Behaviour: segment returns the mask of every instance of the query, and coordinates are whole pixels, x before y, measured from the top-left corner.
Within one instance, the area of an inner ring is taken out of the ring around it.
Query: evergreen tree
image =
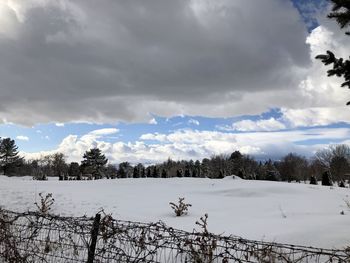
[[[325,65],[329,65],[333,64],[333,68],[327,71],[328,76],[344,77],[345,81],[341,86],[350,88],[350,60],[345,60],[342,58],[337,58],[334,53],[328,50],[326,55],[320,55],[316,56],[316,59],[320,59]],[[328,16],[331,19],[335,19],[339,25],[341,29],[348,27],[350,24],[350,4],[349,0],[331,0],[332,4],[333,4],[332,11]],[[347,35],[350,35],[350,32],[346,32]],[[350,101],[346,104],[350,106]]]
[[[140,177],[138,168],[136,165],[133,169],[133,178],[139,178]]]
[[[327,186],[331,186],[333,185],[330,172],[329,171],[325,171],[322,175],[322,185]]]
[[[225,176],[225,172],[222,170],[219,171],[218,179],[223,179]]]
[[[163,178],[167,178],[168,177],[167,174],[166,170],[164,168],[162,171],[161,177]]]
[[[198,178],[197,173],[197,169],[194,169],[192,172],[192,177],[196,178],[197,176]]]
[[[310,179],[310,184],[315,185],[317,185],[317,180],[315,176],[311,176]]]
[[[82,165],[83,165],[90,170],[95,179],[99,179],[103,177],[104,173],[105,165],[107,164],[108,160],[101,152],[102,151],[98,148],[93,148],[86,152],[83,157]]]
[[[232,174],[237,175],[240,169],[241,171],[243,164],[243,157],[244,157],[239,151],[235,151],[230,155],[229,159],[230,163],[230,174]]]
[[[230,156],[230,158],[228,159],[233,160],[237,160],[242,159],[243,155],[238,151],[234,151]]]
[[[345,185],[345,182],[342,180],[341,180],[338,185],[339,187],[343,188],[347,187]]]
[[[239,169],[237,176],[243,179],[245,179],[245,175],[242,169]]]
[[[150,178],[151,176],[151,169],[152,168],[148,167],[147,166],[146,173],[147,178]]]
[[[211,177],[210,164],[210,160],[208,158],[204,158],[202,161],[201,166],[202,175],[203,177],[207,177],[209,178]]]
[[[159,178],[159,172],[156,166],[155,165],[153,169],[152,176],[154,178]]]
[[[141,173],[141,177],[144,178],[146,177],[146,171],[144,167],[142,167]]]
[[[195,167],[193,173],[193,177],[201,177],[201,164],[199,160],[196,160],[194,164]]]
[[[142,163],[138,163],[136,167],[137,167],[138,173],[138,177],[145,177],[145,173],[144,166]]]
[[[7,175],[10,170],[11,169],[15,167],[20,163],[21,157],[19,157],[18,147],[16,146],[15,141],[9,138],[4,138],[6,139],[0,139],[0,164],[4,175]]]
[[[127,178],[127,175],[123,167],[120,166],[120,163],[119,166],[117,174],[118,178]]]
[[[183,177],[182,174],[182,170],[180,169],[179,168],[176,172],[176,176],[179,177]]]

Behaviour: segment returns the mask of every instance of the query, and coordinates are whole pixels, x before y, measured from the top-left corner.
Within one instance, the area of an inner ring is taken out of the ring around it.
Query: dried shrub
[[[48,214],[55,201],[53,197],[52,199],[52,193],[48,193],[44,198],[42,194],[43,193],[39,193],[40,199],[41,199],[39,204],[36,202],[34,203],[36,206],[39,212],[43,214]]]
[[[343,200],[345,203],[348,209],[350,210],[350,201],[346,199],[343,199]]]
[[[172,202],[169,203],[171,207],[174,211],[176,215],[177,216],[181,216],[187,214],[188,210],[188,208],[192,206],[193,205],[184,203],[184,199],[186,198],[179,198],[178,204],[176,204]]]
[[[106,214],[103,209],[100,213],[102,213],[102,216],[99,228],[99,233],[102,238],[103,241],[105,242],[116,234],[116,229],[113,222],[114,222],[112,215],[113,214]]]
[[[200,220],[195,222],[196,225],[200,226],[201,231],[194,231],[195,239],[193,240],[188,240],[186,243],[190,250],[189,254],[191,262],[202,263],[210,263],[214,261],[215,250],[217,249],[217,240],[215,235],[211,234],[208,230],[208,214],[205,214],[204,217],[201,217]]]

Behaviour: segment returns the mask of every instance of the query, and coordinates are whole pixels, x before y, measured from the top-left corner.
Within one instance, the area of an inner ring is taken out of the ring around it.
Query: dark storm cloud
[[[196,1],[182,0],[158,0],[138,1],[108,0],[40,1],[28,0],[25,4],[19,1],[11,1],[16,4],[0,6],[6,15],[2,20],[6,28],[0,32],[0,77],[1,81],[0,108],[0,119],[25,124],[53,121],[84,121],[109,122],[119,120],[136,121],[149,119],[149,113],[167,116],[180,113],[191,114],[200,112],[207,116],[227,116],[238,113],[231,111],[243,96],[261,92],[284,92],[297,86],[304,76],[302,72],[309,64],[309,49],[305,42],[307,32],[297,12],[289,1],[275,0]],[[262,101],[249,106],[251,111],[260,111],[266,104]],[[223,108],[218,102],[232,106]]]

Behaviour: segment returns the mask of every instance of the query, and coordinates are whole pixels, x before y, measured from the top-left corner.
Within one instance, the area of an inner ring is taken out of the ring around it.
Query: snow
[[[34,202],[39,201],[38,193],[52,193],[55,200],[52,212],[56,214],[74,216],[88,215],[92,216],[103,208],[106,213],[111,213],[117,219],[146,222],[155,222],[161,220],[171,226],[181,229],[191,231],[196,227],[195,221],[208,212],[209,230],[214,233],[228,235],[235,235],[250,239],[279,242],[328,248],[343,248],[350,244],[350,210],[343,200],[350,200],[349,189],[336,187],[326,187],[319,185],[261,181],[250,181],[231,176],[220,180],[187,178],[171,178],[167,179],[155,178],[126,179],[87,181],[57,181],[56,177],[46,181],[34,181],[29,177],[10,177],[0,176],[0,207],[16,211],[35,210]],[[192,204],[187,215],[176,218],[168,203],[177,201],[179,197],[185,197],[185,201]],[[343,210],[345,215],[339,214]]]

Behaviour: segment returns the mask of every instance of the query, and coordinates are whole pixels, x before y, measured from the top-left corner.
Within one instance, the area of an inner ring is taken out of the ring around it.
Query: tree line
[[[76,162],[67,163],[66,158],[63,153],[57,153],[46,155],[34,160],[27,160],[19,155],[18,148],[14,140],[10,138],[0,139],[0,167],[3,174],[22,176],[30,175],[37,180],[45,180],[49,177],[57,177],[61,180],[82,180],[106,178],[110,179],[119,178],[158,178],[181,177],[205,177],[217,179],[230,175],[236,175],[242,178],[254,180],[291,181],[321,180],[321,176],[326,172],[331,175],[333,180],[338,182],[350,180],[350,147],[344,144],[336,145],[317,151],[313,157],[308,159],[295,153],[290,153],[275,161],[271,160],[259,161],[248,155],[243,154],[238,151],[234,151],[230,154],[215,155],[201,160],[182,160],[177,161],[170,159],[161,163],[146,166],[142,163],[134,164],[127,162],[122,162],[117,165],[111,164],[99,148],[94,148],[85,152],[80,163]]]

